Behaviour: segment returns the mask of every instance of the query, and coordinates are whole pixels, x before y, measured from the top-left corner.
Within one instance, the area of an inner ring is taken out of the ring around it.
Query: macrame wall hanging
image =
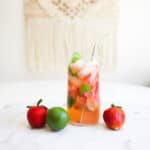
[[[95,55],[105,68],[110,69],[115,65],[116,47],[116,43],[117,27],[119,0],[25,0],[25,14],[27,46],[27,53],[28,65],[31,71],[57,71],[61,70],[66,69],[70,58],[73,51],[80,51],[84,58],[89,59],[94,45],[96,42],[96,53]]]

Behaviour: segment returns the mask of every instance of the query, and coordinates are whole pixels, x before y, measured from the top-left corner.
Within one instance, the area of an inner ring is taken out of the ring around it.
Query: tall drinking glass
[[[99,119],[99,71],[99,66],[97,62],[92,60],[93,61],[85,61],[81,59],[80,54],[76,52],[77,53],[74,53],[71,61],[68,68],[68,101],[67,99],[68,105],[68,111],[70,119],[70,123],[72,124],[79,125],[93,125],[98,123]]]

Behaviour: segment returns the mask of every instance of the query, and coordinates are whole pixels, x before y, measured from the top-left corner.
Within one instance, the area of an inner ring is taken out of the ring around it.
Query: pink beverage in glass
[[[80,55],[79,53],[75,52],[69,65],[68,70],[68,111],[70,119],[70,123],[72,124],[79,125],[90,125],[97,124],[99,119],[99,66],[97,62],[93,61],[85,61],[81,60]]]

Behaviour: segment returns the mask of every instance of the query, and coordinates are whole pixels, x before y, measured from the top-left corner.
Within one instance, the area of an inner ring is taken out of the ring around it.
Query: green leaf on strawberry
[[[115,104],[111,104],[111,107],[116,107],[122,109],[122,106],[116,106]]]
[[[83,94],[92,90],[92,87],[86,84],[82,84],[80,87],[80,94],[83,95]]]

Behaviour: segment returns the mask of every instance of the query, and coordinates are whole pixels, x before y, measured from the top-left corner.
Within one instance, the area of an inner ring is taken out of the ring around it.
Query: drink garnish
[[[80,94],[83,95],[83,94],[92,90],[92,87],[86,84],[82,84],[80,87]]]
[[[75,63],[77,61],[81,58],[81,56],[79,52],[74,52],[71,60],[71,63]]]
[[[75,99],[70,96],[68,96],[68,100],[67,101],[68,107],[73,107],[71,106],[75,103]]]

